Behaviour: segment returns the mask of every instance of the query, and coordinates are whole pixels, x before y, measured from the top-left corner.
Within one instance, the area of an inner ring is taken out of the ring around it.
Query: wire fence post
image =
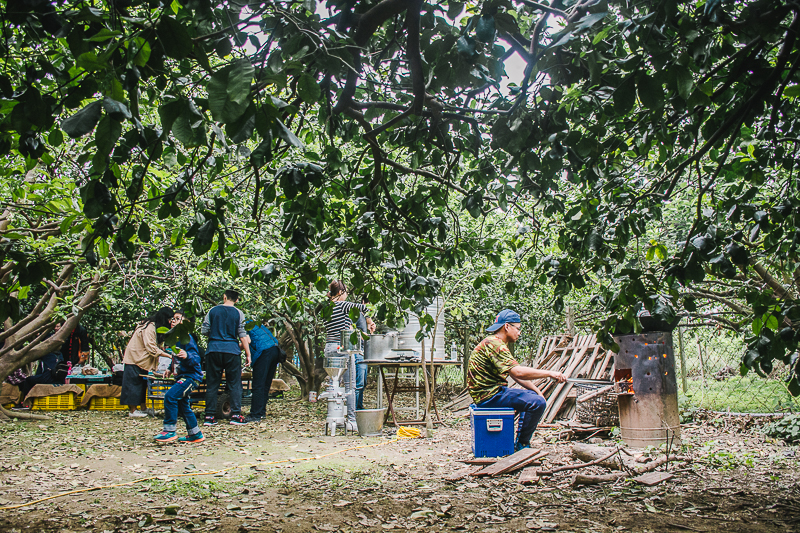
[[[678,327],[679,350],[681,365],[681,370],[682,386],[684,394],[687,392],[687,373],[685,355],[684,351],[683,332],[683,328]]]

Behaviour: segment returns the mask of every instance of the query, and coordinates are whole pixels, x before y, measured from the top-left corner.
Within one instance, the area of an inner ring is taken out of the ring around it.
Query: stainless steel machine
[[[336,352],[340,355],[325,358],[323,367],[329,377],[329,384],[325,391],[320,395],[318,399],[327,399],[328,404],[326,422],[326,435],[335,436],[337,427],[343,427],[346,435],[347,431],[347,402],[349,394],[355,396],[355,354],[362,353],[361,342],[352,343],[350,339],[351,330],[341,331],[341,338],[340,345]],[[349,374],[349,393],[341,382],[341,378],[348,366],[351,370]]]

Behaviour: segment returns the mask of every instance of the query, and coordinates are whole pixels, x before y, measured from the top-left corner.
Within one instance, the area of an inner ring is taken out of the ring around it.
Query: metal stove
[[[620,436],[627,444],[634,447],[658,446],[666,443],[671,446],[680,444],[680,427],[672,336],[671,332],[649,332],[647,333],[614,337],[620,348],[615,357],[614,381],[617,387],[620,423]]]

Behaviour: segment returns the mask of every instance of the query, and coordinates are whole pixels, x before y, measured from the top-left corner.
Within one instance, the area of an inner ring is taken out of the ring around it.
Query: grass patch
[[[161,494],[192,498],[206,499],[224,497],[236,492],[241,486],[241,480],[216,480],[206,476],[195,478],[175,478],[168,480],[152,480],[141,483],[148,488],[151,494]]]
[[[794,398],[789,394],[783,381],[779,380],[766,380],[754,374],[750,374],[746,376],[735,376],[720,382],[712,379],[687,381],[686,402],[691,407],[720,411],[743,412],[762,412],[795,411],[800,410],[800,398]],[[679,390],[683,390],[679,380]]]

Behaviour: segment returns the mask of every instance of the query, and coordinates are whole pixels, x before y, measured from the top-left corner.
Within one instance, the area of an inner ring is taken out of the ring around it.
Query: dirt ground
[[[0,531],[93,532],[138,531],[166,532],[333,531],[435,530],[609,532],[714,531],[739,532],[800,531],[800,471],[796,447],[767,439],[748,421],[720,418],[693,422],[682,427],[687,464],[670,466],[676,477],[652,488],[629,481],[572,489],[572,471],[541,478],[537,485],[519,485],[517,473],[491,478],[469,478],[449,483],[442,478],[464,467],[458,460],[472,457],[469,420],[448,415],[431,439],[393,439],[394,429],[387,429],[383,438],[325,437],[322,424],[324,405],[278,399],[269,403],[266,422],[244,426],[220,425],[203,429],[208,441],[199,445],[156,445],[151,438],[162,426],[159,418],[129,419],[124,412],[77,411],[51,414],[52,421],[18,421],[0,425],[0,508],[74,490],[124,483],[143,478],[151,479],[128,485],[71,494],[17,509],[0,510]],[[556,440],[557,430],[548,428],[537,431],[533,446],[549,451],[541,469],[576,462],[570,458],[571,442]],[[595,466],[582,473],[608,473]]]

